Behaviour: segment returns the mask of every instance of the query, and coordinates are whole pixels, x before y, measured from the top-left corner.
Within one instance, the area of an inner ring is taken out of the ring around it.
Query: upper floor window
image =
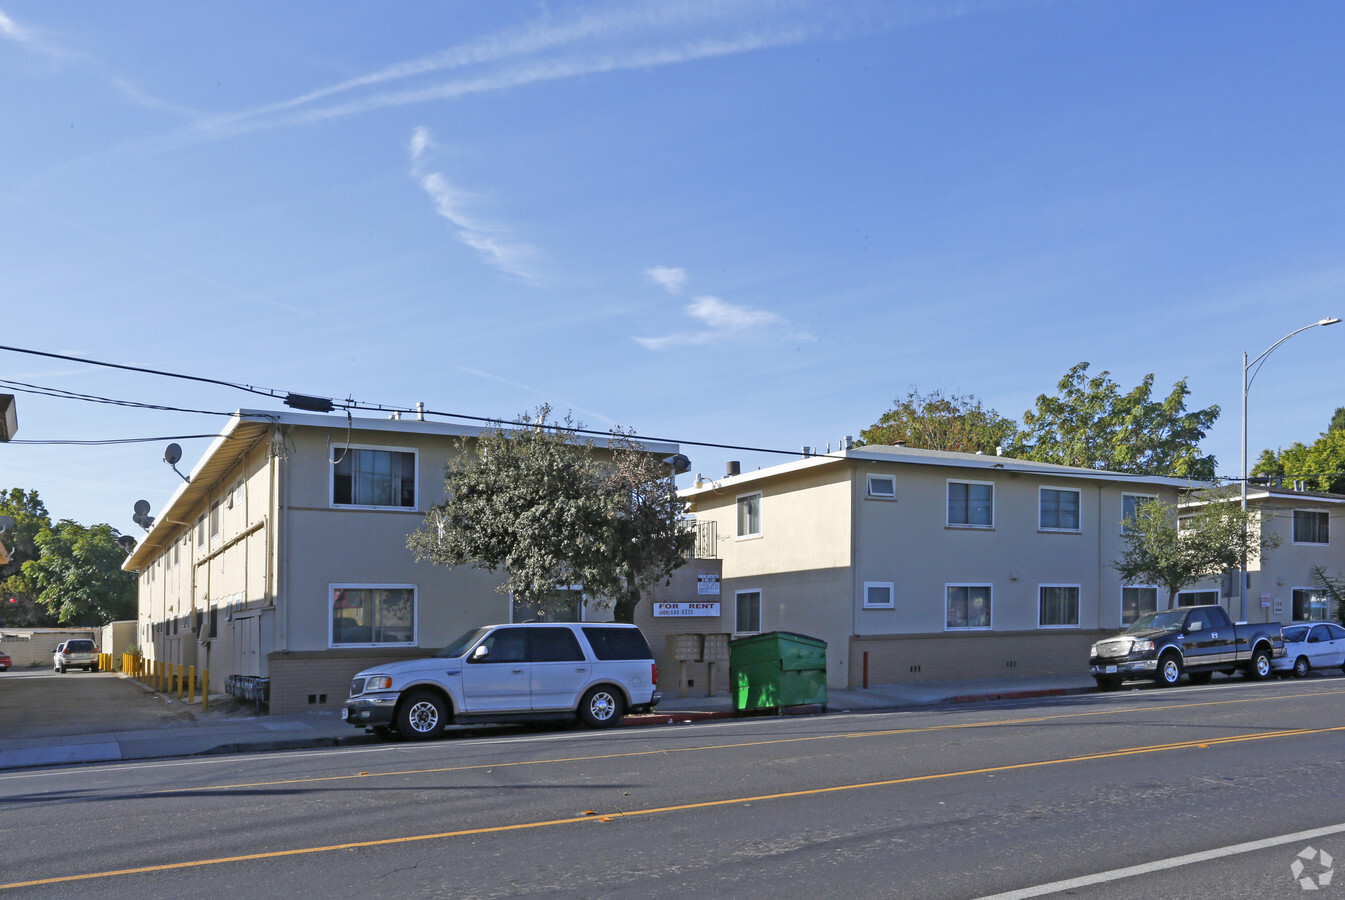
[[[1076,489],[1044,488],[1039,491],[1039,529],[1045,531],[1069,531],[1076,532],[1080,530],[1080,491]]]
[[[947,486],[947,525],[952,526],[977,527],[993,527],[994,484],[981,482],[948,481]]]
[[[1329,543],[1328,535],[1329,515],[1323,511],[1301,510],[1293,510],[1293,543],[1322,544]]]
[[[212,539],[219,537],[221,516],[220,511],[220,500],[217,499],[211,502],[209,517],[210,535]]]
[[[760,492],[737,497],[737,537],[753,537],[761,535],[761,496]]]
[[[1154,495],[1122,493],[1122,534],[1129,534],[1131,530],[1131,523],[1136,517],[1138,507],[1144,503],[1156,501],[1158,497]]]
[[[867,478],[867,496],[872,499],[879,499],[896,500],[896,492],[895,475],[879,475],[869,474]]]
[[[347,448],[333,464],[332,503],[339,506],[383,507],[412,509],[416,508],[416,454],[412,451],[388,450],[364,448]]]

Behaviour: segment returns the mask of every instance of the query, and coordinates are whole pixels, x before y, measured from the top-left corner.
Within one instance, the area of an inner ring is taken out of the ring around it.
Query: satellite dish
[[[136,515],[143,517],[149,512],[150,508],[148,501],[143,499],[136,501],[133,508]]]
[[[175,443],[171,443],[166,446],[163,458],[165,462],[171,466],[175,466],[182,456],[182,450],[179,444]]]
[[[129,535],[122,535],[117,539],[117,543],[128,553],[132,552],[136,543],[135,539]]]
[[[0,533],[12,530],[15,526],[15,520],[10,516],[4,515],[0,517]]]

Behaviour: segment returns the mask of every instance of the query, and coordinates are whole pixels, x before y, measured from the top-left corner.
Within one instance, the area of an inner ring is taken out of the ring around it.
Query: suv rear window
[[[598,660],[639,660],[652,659],[653,655],[642,633],[636,628],[584,627],[583,630]]]
[[[67,642],[65,649],[68,652],[90,652],[94,650],[94,643],[90,640],[72,640]]]

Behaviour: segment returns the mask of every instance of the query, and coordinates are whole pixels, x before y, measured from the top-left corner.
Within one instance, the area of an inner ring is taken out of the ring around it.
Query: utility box
[[[788,632],[772,632],[731,641],[730,646],[730,688],[735,710],[782,708],[803,705],[822,705],[824,712],[827,703],[826,642],[819,639]]]

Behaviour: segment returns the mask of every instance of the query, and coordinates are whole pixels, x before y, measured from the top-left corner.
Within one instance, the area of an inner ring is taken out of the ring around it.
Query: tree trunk
[[[633,586],[628,588],[624,594],[615,601],[613,608],[614,621],[622,623],[634,624],[634,615],[641,598],[641,593],[638,587]]]

